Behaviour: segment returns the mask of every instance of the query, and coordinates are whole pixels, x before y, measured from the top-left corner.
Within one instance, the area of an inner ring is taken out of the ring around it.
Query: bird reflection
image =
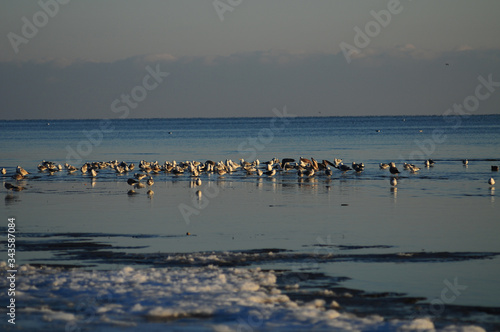
[[[15,195],[10,193],[6,195],[5,198],[4,203],[5,201],[5,206],[10,206],[14,204],[19,203],[21,200],[18,195]]]
[[[397,187],[391,187],[390,190],[393,197],[393,202],[396,203],[397,201],[397,189],[398,191]]]

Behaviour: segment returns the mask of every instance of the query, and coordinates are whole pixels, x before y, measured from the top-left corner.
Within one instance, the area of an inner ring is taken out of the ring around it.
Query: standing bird
[[[419,171],[420,169],[420,168],[414,165],[410,165],[410,168],[409,169],[411,173],[415,173]]]
[[[274,176],[276,174],[276,170],[274,169],[271,170],[264,173],[266,174],[266,175],[270,177]]]
[[[393,163],[392,161],[390,164],[390,169],[389,169],[391,174],[399,174],[400,172],[395,165],[394,161]]]
[[[493,186],[495,184],[495,180],[492,178],[490,178],[488,182],[489,184],[489,185]]]
[[[148,180],[147,179],[147,184],[148,186],[152,186],[154,183],[154,181],[152,177],[150,176]]]
[[[146,174],[140,173],[136,173],[135,172],[134,177],[140,181],[141,180],[147,176]]]
[[[6,170],[5,168],[2,168],[0,172],[2,175],[5,175],[7,171]]]
[[[353,162],[352,164],[352,168],[357,172],[359,173],[363,171],[364,171],[364,163],[357,163]]]
[[[282,160],[281,166],[284,170],[286,167],[286,165],[295,161],[295,159],[291,158],[285,158],[283,159]]]
[[[325,171],[325,175],[328,176],[334,175],[333,174],[333,173],[331,169],[327,167]]]
[[[468,165],[468,161],[469,160],[465,159],[463,160],[462,161],[462,162],[464,166]]]
[[[390,165],[386,163],[380,163],[379,165],[380,169],[386,169],[390,167]]]
[[[341,171],[345,172],[351,170],[352,170],[352,168],[346,165],[342,164],[341,163],[338,167]]]
[[[16,171],[16,173],[22,175],[23,177],[29,174],[30,173],[26,171],[26,170],[19,166],[17,166]]]
[[[428,167],[434,166],[434,162],[435,163],[432,159],[429,159],[425,161],[425,166]]]
[[[130,177],[127,181],[128,184],[130,185],[134,185],[138,183],[139,183],[139,181],[135,179],[131,178]]]

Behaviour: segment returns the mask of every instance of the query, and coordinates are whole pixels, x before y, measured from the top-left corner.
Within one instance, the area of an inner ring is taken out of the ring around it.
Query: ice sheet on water
[[[18,268],[17,300],[18,305],[18,327],[33,326],[65,330],[86,329],[95,330],[121,328],[141,329],[167,325],[181,328],[189,320],[189,326],[197,325],[203,329],[236,331],[242,330],[312,329],[371,330],[434,330],[434,324],[429,319],[399,320],[387,320],[377,315],[362,317],[337,311],[326,301],[319,299],[304,303],[295,302],[278,290],[276,273],[255,268],[224,268],[211,265],[203,267],[161,268],[136,269],[129,266],[114,271],[93,271],[52,267],[36,267],[25,265]],[[478,331],[477,327],[471,327],[470,331]],[[3,262],[0,267],[6,268]]]

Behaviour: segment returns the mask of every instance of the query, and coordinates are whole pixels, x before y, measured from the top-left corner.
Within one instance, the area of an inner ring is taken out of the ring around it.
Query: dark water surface
[[[2,177],[2,232],[7,234],[7,218],[16,217],[16,265],[25,265],[18,274],[18,328],[42,327],[71,330],[163,329],[165,323],[169,328],[209,330],[336,329],[358,328],[362,330],[434,327],[469,324],[492,329],[499,328],[500,281],[500,222],[495,187],[487,184],[490,177],[500,180],[490,166],[500,164],[500,115],[465,117],[457,127],[442,117],[344,117],[322,118],[173,119],[84,120],[0,121],[0,168],[5,167],[8,173]],[[134,174],[119,175],[112,169],[103,169],[95,179],[80,172],[38,172],[36,167],[43,159],[79,167],[85,162],[119,160],[138,164],[140,160],[164,162],[168,161],[243,160],[297,159],[301,156],[318,160],[342,158],[345,164],[364,162],[364,173],[334,171],[333,176],[298,177],[296,171],[280,172],[273,177],[249,175],[240,170],[222,177],[215,173],[201,175],[202,185],[195,188],[188,173],[178,176],[163,172],[153,176],[155,184],[129,197],[127,180]],[[395,161],[400,171],[397,187],[390,186],[390,172],[379,168],[378,163]],[[19,164],[31,173],[26,180],[17,181],[11,178]],[[403,170],[402,161],[415,163],[423,169],[414,174]],[[3,186],[6,182],[27,187],[22,192],[8,192]],[[7,261],[6,236],[2,240],[3,261]],[[422,163],[431,157],[436,165],[426,169]],[[148,189],[154,190],[154,196],[145,195]],[[470,161],[466,168],[461,161],[466,158]],[[3,291],[1,303],[8,301]]]

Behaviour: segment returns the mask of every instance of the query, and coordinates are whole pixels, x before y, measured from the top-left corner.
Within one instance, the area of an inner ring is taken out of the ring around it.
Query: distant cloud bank
[[[170,54],[153,54],[134,57],[108,63],[51,59],[35,62],[0,62],[0,119],[53,119],[118,118],[119,114],[112,111],[112,102],[144,83],[147,65],[170,74],[160,86],[148,92],[147,96],[136,108],[130,109],[129,118],[236,117],[273,116],[272,109],[286,105],[290,111],[298,116],[383,115],[440,115],[454,103],[461,102],[477,84],[477,77],[492,75],[493,81],[500,82],[500,50],[474,50],[465,45],[446,53],[436,53],[420,49],[408,43],[389,50],[364,49],[347,64],[343,54],[289,52],[277,50],[210,57],[175,57]],[[480,105],[477,114],[500,114],[500,90]]]

